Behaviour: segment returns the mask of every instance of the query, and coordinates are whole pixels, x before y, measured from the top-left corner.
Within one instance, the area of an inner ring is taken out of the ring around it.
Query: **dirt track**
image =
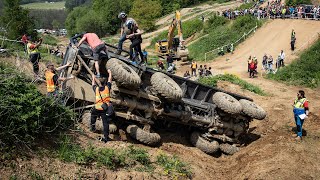
[[[260,77],[253,79],[249,79],[246,70],[246,60],[249,55],[256,55],[260,61],[264,53],[272,54],[275,57],[279,52],[283,48],[287,56],[286,63],[291,62],[296,56],[289,53],[289,41],[291,29],[294,28],[297,34],[297,47],[303,49],[308,46],[301,46],[318,30],[320,30],[320,22],[292,20],[277,20],[270,22],[260,29],[251,37],[246,41],[237,47],[234,54],[218,58],[215,62],[210,63],[214,70],[218,72],[225,72],[234,73],[238,75],[242,78],[254,84],[258,85],[270,95],[263,97],[241,89],[237,86],[224,82],[219,83],[219,87],[251,97],[268,112],[268,116],[266,120],[262,121],[255,121],[251,124],[249,136],[246,138],[247,146],[242,147],[240,151],[232,156],[226,156],[214,157],[206,154],[191,145],[188,140],[189,136],[186,132],[161,132],[163,144],[157,148],[152,148],[141,145],[136,145],[147,149],[152,156],[162,151],[172,154],[176,154],[191,165],[193,173],[193,178],[202,180],[211,179],[320,179],[320,158],[317,153],[320,152],[320,121],[319,117],[320,105],[319,99],[320,99],[319,91],[301,87],[289,86]],[[77,166],[71,163],[67,164],[59,161],[46,158],[35,158],[27,161],[17,159],[18,171],[26,171],[29,166],[39,172],[57,172],[63,177],[78,178],[77,173],[81,171],[87,178],[100,177],[104,174],[106,179],[167,179],[160,175],[123,170],[119,171],[100,170],[84,167]],[[292,132],[291,130],[294,126],[291,105],[299,89],[304,89],[310,102],[312,115],[305,123],[304,128],[307,133],[302,142],[295,142],[291,136]],[[85,133],[79,134],[79,141],[84,145],[92,140],[94,146],[120,148],[135,143],[131,142],[112,141],[105,145],[98,142],[94,141],[96,135],[85,130]],[[10,176],[10,167],[1,171],[5,178]],[[183,66],[178,74],[180,74],[187,68]],[[53,175],[48,177],[53,178],[57,176]],[[226,57],[231,60],[226,62]]]

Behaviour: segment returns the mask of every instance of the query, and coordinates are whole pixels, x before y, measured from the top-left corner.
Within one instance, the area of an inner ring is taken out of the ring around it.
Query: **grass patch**
[[[252,8],[255,3],[253,2],[249,2],[251,3],[245,3],[240,5],[240,6],[235,9],[237,10],[243,10]]]
[[[231,74],[223,74],[225,75],[220,75],[208,77],[203,77],[199,79],[199,81],[200,83],[214,87],[216,87],[218,82],[221,81],[225,81],[229,82],[233,84],[239,85],[242,89],[245,89],[254,93],[262,96],[266,96],[267,94],[259,87],[255,85],[249,83],[241,79],[235,75]]]
[[[164,154],[161,154],[156,157],[156,162],[152,162],[148,153],[146,149],[136,147],[132,146],[127,147],[120,150],[116,149],[104,148],[95,148],[89,145],[87,148],[82,148],[79,144],[75,144],[73,139],[69,136],[62,136],[59,148],[57,153],[59,158],[63,161],[68,162],[73,162],[78,164],[87,166],[96,164],[97,167],[105,167],[114,170],[122,168],[133,168],[138,171],[149,172],[154,172],[156,164],[162,168],[161,172],[168,176],[177,178],[178,177],[191,177],[192,173],[188,165],[175,156],[172,157]]]
[[[276,74],[270,74],[269,73],[268,78],[284,82],[288,84],[295,85],[300,85],[312,88],[316,88],[320,87],[320,40],[317,41],[317,42],[308,49],[303,52],[298,59],[294,61],[289,65],[285,67],[280,69]]]
[[[159,154],[157,157],[157,164],[161,166],[164,170],[164,174],[167,175],[171,176],[174,179],[178,178],[176,177],[179,176],[188,177],[190,178],[192,174],[190,169],[188,165],[182,162],[178,157],[174,156],[171,156],[173,157],[163,154]]]
[[[192,44],[188,46],[189,52],[190,52],[189,56],[193,59],[198,60],[205,60],[205,53],[219,47],[233,43],[242,37],[244,33],[246,33],[257,25],[259,27],[262,25],[262,21],[257,20],[255,17],[249,15],[247,16],[243,16],[239,17],[235,20],[227,20],[226,18],[217,16],[213,16],[206,22],[204,32],[209,35],[205,38],[203,38]],[[212,59],[216,57],[218,53],[209,54],[208,58]],[[235,43],[234,47],[237,45]]]
[[[44,2],[40,3],[41,2],[37,3],[32,3],[21,5],[23,8],[32,9],[64,9],[65,7],[65,1],[60,1],[62,2],[56,2],[52,3],[46,2],[48,3]]]

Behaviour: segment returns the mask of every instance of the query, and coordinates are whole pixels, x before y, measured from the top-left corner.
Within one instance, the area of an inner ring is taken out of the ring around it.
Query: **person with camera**
[[[92,86],[95,93],[95,98],[96,100],[95,105],[91,113],[91,120],[90,131],[94,132],[96,131],[95,124],[98,117],[101,117],[103,125],[103,131],[104,137],[99,137],[98,140],[102,142],[107,143],[109,134],[109,124],[113,110],[112,105],[110,101],[110,93],[111,89],[112,75],[110,70],[108,69],[108,78],[107,82],[105,78],[99,78],[100,82],[101,82],[101,86],[96,85],[96,77],[92,75]]]
[[[308,101],[305,96],[305,92],[303,90],[299,90],[298,94],[297,92],[297,97],[294,102],[293,105],[294,118],[295,120],[297,130],[297,134],[294,134],[293,137],[295,137],[296,140],[301,141],[302,137],[303,128],[302,127],[305,119],[307,119],[309,114],[309,105]]]
[[[27,54],[29,55],[29,59],[32,64],[33,64],[33,68],[34,76],[37,78],[39,78],[39,61],[41,58],[40,53],[38,49],[38,48],[42,43],[42,38],[39,39],[38,42],[33,43],[29,37],[27,40]]]

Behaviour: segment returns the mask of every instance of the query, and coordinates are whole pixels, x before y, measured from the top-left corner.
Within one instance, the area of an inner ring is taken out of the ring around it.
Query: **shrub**
[[[27,79],[24,74],[20,74],[7,64],[0,63],[0,100],[0,113],[1,117],[0,126],[0,138],[1,150],[15,149],[19,145],[30,145],[34,143],[36,138],[41,137],[49,133],[55,132],[70,126],[73,122],[72,117],[72,112],[63,106],[56,103],[51,99],[49,99],[42,95],[32,83],[27,83],[31,80]]]
[[[58,42],[57,38],[51,35],[47,35],[43,37],[43,43],[46,44],[56,46]]]
[[[179,158],[175,156],[171,157],[167,155],[163,154],[159,154],[157,157],[157,164],[161,166],[164,170],[164,174],[169,175],[173,177],[180,176],[191,177],[191,171],[187,164],[183,163]]]
[[[313,46],[303,52],[300,57],[289,65],[285,67],[280,69],[276,74],[270,74],[268,77],[275,80],[280,81],[286,82],[286,83],[294,85],[302,85],[308,87],[315,88],[320,87],[320,40],[318,40]]]
[[[219,80],[220,81],[225,81],[229,82],[233,84],[239,85],[242,89],[245,89],[252,92],[260,95],[264,96],[267,94],[259,87],[254,85],[247,82],[232,74],[223,74],[225,75],[220,75],[207,77],[203,77],[199,79],[199,81],[200,83],[214,87],[216,87]]]

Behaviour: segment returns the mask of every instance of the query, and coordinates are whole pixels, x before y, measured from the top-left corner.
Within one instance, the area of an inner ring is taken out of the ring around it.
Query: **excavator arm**
[[[188,51],[188,50],[184,44],[185,42],[183,38],[182,26],[181,17],[181,13],[178,11],[176,11],[175,14],[175,18],[173,18],[173,19],[170,26],[169,27],[167,39],[166,41],[160,41],[155,44],[155,50],[161,54],[169,54],[174,53],[175,58],[181,59],[183,60],[187,60],[189,52]],[[179,40],[179,45],[175,44],[174,45],[175,39],[175,32],[176,28],[177,28]]]

